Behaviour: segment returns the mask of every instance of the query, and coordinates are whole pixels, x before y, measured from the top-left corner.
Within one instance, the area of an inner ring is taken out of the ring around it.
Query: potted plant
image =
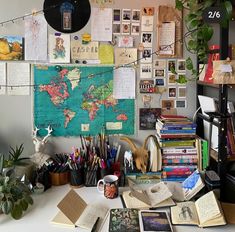
[[[28,206],[33,204],[33,200],[31,196],[29,195],[31,194],[29,189],[28,186],[23,183],[17,178],[13,175],[9,176],[4,176],[2,173],[2,168],[0,171],[0,211],[5,214],[9,214],[15,219],[20,219],[22,216],[24,211],[28,210]],[[3,166],[3,155],[0,154],[0,168],[4,167]]]
[[[203,64],[207,63],[208,54],[209,52],[208,41],[212,38],[213,34],[213,27],[209,24],[204,22],[203,18],[203,14],[206,8],[213,6],[217,6],[224,9],[225,13],[225,16],[222,22],[221,21],[222,26],[226,27],[228,21],[231,17],[233,8],[231,1],[226,0],[220,3],[216,0],[176,0],[176,8],[180,10],[187,9],[187,14],[185,18],[185,24],[187,28],[187,31],[184,36],[185,47],[190,53],[195,54],[198,58],[198,62]],[[189,56],[186,60],[186,68],[191,72],[194,77],[198,77],[198,76],[202,70],[197,70],[194,66],[192,61]],[[220,5],[215,5],[218,3]]]

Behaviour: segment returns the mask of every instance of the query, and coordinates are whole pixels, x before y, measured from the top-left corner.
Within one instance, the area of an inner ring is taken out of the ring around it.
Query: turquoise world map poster
[[[33,69],[34,73],[34,83],[35,87],[34,96],[34,125],[40,128],[46,128],[49,124],[53,129],[53,136],[60,136],[97,135],[105,127],[105,134],[124,134],[129,135],[134,134],[134,126],[135,104],[133,99],[118,100],[113,98],[113,67],[109,66],[96,67],[90,66],[62,66],[56,65],[52,66],[42,65],[35,65]]]

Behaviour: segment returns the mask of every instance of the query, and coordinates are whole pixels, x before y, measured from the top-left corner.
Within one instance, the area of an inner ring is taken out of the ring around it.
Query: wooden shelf
[[[218,159],[218,152],[214,151],[216,150],[211,149],[210,152],[210,157],[216,161],[217,163]],[[230,161],[235,161],[235,156],[231,156],[233,157],[228,157],[227,160]]]
[[[219,88],[219,85],[217,84],[208,83],[203,81],[197,81],[197,84],[203,86],[205,86],[213,88]],[[227,86],[232,89],[233,87],[235,90],[235,84],[228,84]]]

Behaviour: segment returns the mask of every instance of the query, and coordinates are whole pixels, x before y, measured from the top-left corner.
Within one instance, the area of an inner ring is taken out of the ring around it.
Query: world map
[[[49,124],[53,129],[53,136],[60,136],[97,135],[104,127],[107,134],[134,134],[134,99],[116,100],[113,96],[113,67],[109,66],[96,67],[90,66],[60,66],[34,65],[34,82],[35,86],[34,97],[34,124],[39,128],[46,128]],[[44,135],[44,131],[40,129],[41,135]]]

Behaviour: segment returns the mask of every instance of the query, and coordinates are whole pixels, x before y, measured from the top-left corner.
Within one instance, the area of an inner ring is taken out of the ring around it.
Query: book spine
[[[195,159],[180,159],[174,158],[176,159],[163,159],[163,164],[196,164],[197,162],[197,158]]]
[[[190,149],[188,148],[179,148],[181,149],[177,148],[163,148],[162,150],[162,154],[182,154],[180,153],[187,154],[197,154],[197,149],[195,148]]]
[[[165,147],[188,147],[186,146],[190,147],[193,147],[194,146],[194,142],[196,141],[165,141],[163,142],[164,141],[160,142],[160,146]]]
[[[163,129],[158,132],[161,134],[195,134],[196,132],[196,130],[195,129],[189,130],[182,130],[184,129],[180,130],[165,130]]]
[[[166,154],[168,155],[163,155],[163,158],[166,159],[181,159],[179,158],[184,159],[196,159],[197,157],[197,155],[195,154],[186,154],[188,155],[182,154],[172,154],[174,155],[170,154]]]
[[[181,166],[173,165],[175,166],[166,165],[168,166],[163,166],[163,171],[171,172],[175,171],[173,172],[189,171],[195,170],[197,167],[197,165],[189,165],[185,166],[179,165]]]
[[[201,140],[202,152],[202,168],[205,169],[208,167],[209,163],[209,156],[208,145],[208,141],[206,140]]]
[[[158,136],[162,139],[170,139],[185,138],[196,138],[196,135],[194,134],[158,134]]]

